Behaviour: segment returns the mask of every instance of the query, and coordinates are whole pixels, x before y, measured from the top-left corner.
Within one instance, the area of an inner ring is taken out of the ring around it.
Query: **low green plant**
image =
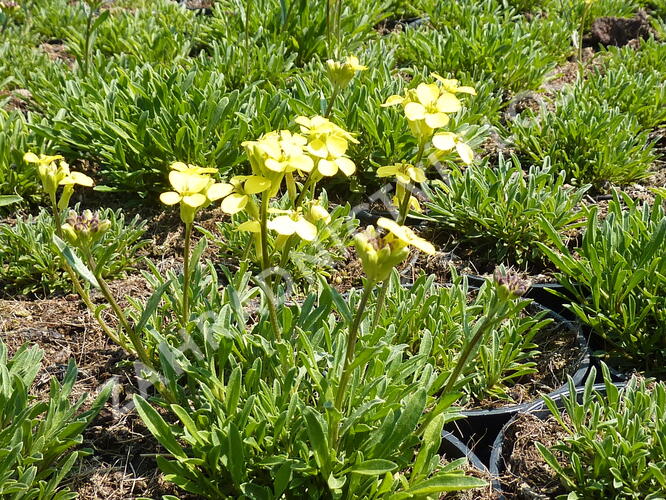
[[[467,27],[457,26],[451,27],[445,26],[441,30],[421,29],[410,30],[401,36],[398,60],[401,65],[413,65],[444,74],[450,71],[456,75],[469,74],[472,81],[493,81],[497,89],[515,92],[538,88],[544,81],[546,76],[556,65],[557,57],[544,51],[542,43],[534,36],[524,21],[502,22],[497,20],[485,22],[471,17]]]
[[[487,164],[473,165],[463,171],[455,165],[451,167],[444,182],[439,182],[434,189],[428,189],[427,218],[439,226],[453,229],[459,240],[472,245],[487,261],[522,266],[541,266],[544,262],[544,255],[536,245],[539,241],[547,244],[548,235],[542,228],[540,221],[545,220],[560,234],[566,234],[585,224],[585,210],[581,205],[582,198],[590,186],[586,185],[576,188],[565,185],[565,172],[557,173],[546,159],[541,167],[532,166],[526,173],[515,156],[510,161],[500,157],[498,165],[494,168]]]
[[[5,344],[0,340],[0,457],[0,497],[13,499],[24,498],[66,500],[77,498],[77,494],[60,485],[79,458],[91,454],[91,449],[77,449],[83,440],[83,432],[105,404],[111,393],[112,385],[108,384],[99,394],[87,411],[80,411],[87,398],[87,393],[71,402],[72,390],[78,374],[74,360],[69,361],[62,383],[58,382],[55,377],[51,378],[49,395],[47,401],[35,401],[30,391],[40,370],[43,351],[36,347],[23,346],[10,358]]]
[[[53,244],[54,226],[53,215],[43,210],[36,216],[23,219],[19,218],[13,225],[0,224],[0,279],[4,293],[32,294],[47,295],[72,289],[69,280],[64,271],[57,247]],[[121,277],[136,265],[140,250],[148,244],[148,240],[143,239],[147,224],[137,216],[128,221],[121,210],[102,209],[99,216],[112,222],[112,226],[100,241],[96,243],[92,250],[102,275],[110,279]]]
[[[577,101],[582,102],[587,100],[612,103],[624,114],[634,117],[643,128],[648,130],[662,126],[666,123],[666,85],[663,74],[648,67],[639,72],[630,70],[627,66],[616,61],[610,54],[604,61],[605,65],[597,69],[584,80],[578,80],[572,89],[572,93]]]
[[[480,324],[480,319],[489,312],[498,292],[490,283],[485,283],[479,291],[469,287],[466,280],[453,272],[450,286],[444,287],[436,283],[434,276],[421,276],[408,288],[401,286],[397,274],[393,275],[392,283],[379,322],[394,336],[391,343],[407,345],[407,353],[417,357],[427,348],[432,365],[444,376],[452,370],[459,353]],[[531,308],[529,299],[515,302],[502,323],[494,325],[481,339],[462,372],[455,389],[465,395],[457,404],[470,407],[489,400],[511,402],[511,388],[515,383],[527,380],[535,371],[536,362],[541,354],[538,344],[539,339],[543,340],[552,332],[548,326],[553,320],[545,317],[545,311]]]
[[[555,230],[548,222],[541,222],[555,248],[537,243],[559,271],[558,279],[572,299],[569,307],[580,320],[592,327],[593,331],[607,342],[609,354],[615,361],[651,371],[662,372],[666,356],[666,257],[663,250],[666,243],[666,218],[661,198],[657,197],[653,205],[646,204],[639,206],[626,195],[615,192],[608,208],[608,215],[602,220],[596,207],[592,209],[579,248],[570,251]]]
[[[569,394],[562,398],[563,409],[550,399],[545,397],[546,403],[553,416],[568,435],[550,449],[537,442],[537,447],[548,464],[558,476],[567,493],[556,498],[561,499],[582,498],[661,499],[666,488],[666,448],[663,443],[666,432],[666,385],[662,382],[656,383],[633,377],[620,389],[612,383],[608,368],[602,364],[604,383],[604,392],[593,389],[596,370],[593,366],[584,389],[579,396],[572,381],[569,382]],[[556,457],[555,453],[566,458],[564,463]]]
[[[591,184],[596,191],[606,191],[609,184],[626,185],[648,176],[656,155],[654,151],[654,143],[650,141],[648,131],[644,129],[637,117],[625,113],[611,101],[590,98],[564,92],[557,99],[553,110],[542,109],[536,112],[530,109],[524,111],[507,126],[511,141],[519,154],[541,164],[548,156],[552,163],[565,171],[567,181],[580,185]]]

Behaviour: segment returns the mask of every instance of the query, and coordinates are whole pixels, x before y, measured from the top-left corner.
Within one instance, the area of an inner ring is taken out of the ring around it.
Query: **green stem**
[[[252,4],[252,0],[247,0],[246,6],[245,19],[245,31],[244,35],[245,47],[245,51],[246,51],[244,60],[245,68],[245,74],[248,75],[249,53],[249,21]]]
[[[117,318],[121,326],[125,331],[140,361],[153,370],[153,364],[135,330],[131,327],[122,309],[115,299],[106,281],[102,278],[101,273],[95,273],[95,277],[99,285],[102,294],[109,304]],[[96,265],[91,253],[87,249],[83,251],[88,264],[92,270],[96,270]]]
[[[366,281],[362,297],[348,333],[346,352],[342,372],[338,386],[335,399],[335,409],[342,413],[342,405],[346,389],[352,373],[351,366],[354,356],[358,336],[358,332],[369,298],[374,287],[375,283],[370,281]],[[338,446],[339,420],[335,416],[329,427],[329,444],[336,450]]]
[[[314,181],[314,172],[311,172],[308,176],[303,186],[294,203],[294,210],[296,210],[301,206],[308,191],[311,185]]]
[[[182,311],[181,326],[186,329],[189,322],[189,311],[190,303],[189,305],[190,285],[190,251],[191,243],[192,223],[186,223],[185,226],[184,252],[183,287],[183,298]]]
[[[372,332],[377,328],[381,314],[387,294],[389,285],[389,278],[385,279],[379,292],[372,325]]]
[[[63,265],[73,285],[76,292],[80,297],[90,312],[94,314],[96,309],[87,291],[80,282],[76,273],[63,257]],[[61,214],[54,197],[52,195],[51,200],[56,235],[63,241],[64,237],[60,223],[61,221]],[[99,325],[107,336],[115,343],[125,348],[124,342],[112,332],[111,328],[107,325],[99,315],[95,315]]]
[[[404,195],[399,208],[399,212],[397,222],[400,225],[404,225],[409,212],[409,208],[411,196],[411,192],[409,188],[411,184],[407,184],[403,186]]]
[[[338,85],[334,85],[334,87],[333,92],[329,101],[325,112],[324,115],[325,118],[328,118],[331,112],[336,99],[338,96],[341,89]]]
[[[581,22],[578,35],[578,61],[582,63],[583,53],[583,38],[586,20],[589,13],[590,8],[591,4],[586,1],[582,15]]]
[[[265,276],[263,289],[269,311],[269,316],[273,327],[275,338],[281,341],[281,331],[278,320],[276,307],[272,290],[270,271],[271,267],[270,262],[270,257],[268,251],[268,232],[267,227],[269,196],[266,191],[262,195],[260,210],[260,225],[262,270],[264,271]]]
[[[503,319],[506,313],[506,308],[504,302],[497,304],[497,299],[493,299],[489,313],[483,317],[482,321],[473,337],[465,346],[455,366],[453,371],[448,378],[443,390],[441,394],[447,394],[452,390],[469,358],[476,347],[488,330]]]
[[[346,353],[342,373],[336,394],[335,405],[336,409],[340,410],[343,402],[345,391],[349,381],[351,374],[350,366],[353,360],[358,334],[359,327],[362,320],[367,303],[375,284],[374,282],[366,281],[363,293],[356,314],[350,327],[348,335]]]

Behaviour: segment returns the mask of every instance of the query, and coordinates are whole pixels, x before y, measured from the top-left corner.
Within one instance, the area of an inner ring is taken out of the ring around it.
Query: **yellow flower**
[[[472,163],[474,159],[474,153],[470,146],[465,143],[459,135],[451,132],[443,132],[433,135],[432,142],[436,149],[446,152],[456,149],[459,156],[464,163],[468,165]]]
[[[222,183],[216,183],[209,175],[196,173],[201,167],[189,166],[181,170],[177,168],[173,170],[169,173],[169,181],[174,190],[162,193],[159,200],[166,205],[170,206],[180,203],[180,214],[184,224],[192,223],[197,210],[208,204],[229,194],[234,189],[230,186]]]
[[[275,131],[264,135],[258,141],[248,141],[241,143],[246,150],[254,175],[269,179],[271,183],[270,196],[276,196],[285,173],[297,171],[302,172],[310,172],[314,165],[314,161],[304,150],[308,139],[298,134],[293,134],[289,131],[283,130],[279,132]]]
[[[421,183],[426,180],[425,172],[421,168],[405,163],[398,163],[390,166],[380,167],[377,171],[377,177],[386,177],[395,176],[400,183],[404,184],[409,184],[410,182]]]
[[[464,93],[472,95],[477,95],[477,94],[474,88],[469,86],[459,86],[459,81],[456,79],[446,79],[435,73],[431,75],[441,83],[441,87],[446,91],[453,94],[458,93]]]
[[[295,121],[301,126],[301,132],[308,137],[307,151],[317,160],[317,172],[323,176],[333,176],[340,170],[347,176],[353,175],[356,169],[355,164],[345,154],[350,143],[359,143],[351,134],[324,117],[316,116],[309,118],[300,115]]]
[[[319,200],[315,200],[310,203],[309,207],[308,216],[307,216],[310,221],[315,222],[322,220],[326,223],[331,223],[331,216],[328,211],[324,207]]]
[[[357,57],[353,56],[347,56],[345,62],[338,62],[331,59],[326,61],[327,67],[327,74],[334,86],[341,88],[345,88],[358,71],[363,71],[368,69],[366,66],[360,65]]]
[[[59,185],[65,186],[61,199],[59,203],[60,208],[65,208],[68,204],[73,192],[74,185],[80,185],[88,187],[92,187],[94,183],[93,179],[83,173],[75,171],[71,171],[68,164],[64,161],[64,157],[60,155],[55,155],[49,156],[41,154],[38,156],[28,151],[24,156],[24,161],[38,164],[38,172],[45,192],[54,200],[57,189]]]
[[[265,191],[271,187],[271,181],[264,177],[252,175],[248,176],[238,176],[232,177],[229,184],[222,184],[229,187],[222,202],[221,207],[224,212],[231,215],[235,214],[243,210],[247,206],[251,196]]]
[[[377,221],[378,226],[387,230],[391,233],[387,237],[391,236],[401,242],[405,246],[413,246],[427,254],[435,254],[435,248],[431,243],[415,234],[409,227],[400,225],[391,219],[381,218]]]
[[[271,210],[272,213],[282,213],[285,215],[280,215],[273,219],[269,220],[267,224],[268,228],[283,236],[289,236],[296,234],[305,241],[313,241],[316,237],[317,233],[317,229],[315,225],[307,220],[303,215],[300,210],[296,211],[290,210],[285,211],[281,210]]]
[[[218,172],[217,168],[209,167],[202,167],[190,164],[186,164],[182,162],[175,162],[170,165],[170,169],[177,171],[190,174],[197,174],[201,175],[208,174],[213,174]]]
[[[454,95],[458,93],[477,94],[472,87],[459,86],[457,80],[443,78],[436,74],[432,74],[438,83],[421,83],[414,89],[407,90],[404,96],[396,95],[390,96],[382,106],[384,107],[398,105],[402,105],[411,130],[415,137],[423,142],[429,139],[436,129],[446,126],[449,122],[448,113],[455,113],[462,108],[461,101]]]
[[[409,254],[408,248],[404,245],[392,245],[392,241],[378,234],[373,226],[368,226],[365,230],[358,233],[354,236],[354,245],[361,262],[367,278],[370,282],[375,283],[387,279],[390,274],[392,269],[406,259]]]

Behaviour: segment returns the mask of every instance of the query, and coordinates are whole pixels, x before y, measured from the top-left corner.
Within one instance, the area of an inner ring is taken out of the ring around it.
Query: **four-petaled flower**
[[[400,225],[393,220],[386,218],[380,218],[377,223],[379,227],[381,227],[389,231],[387,238],[391,236],[395,239],[395,242],[404,246],[412,246],[426,253],[431,255],[435,253],[435,248],[431,243],[415,234],[413,230],[406,226]]]
[[[31,152],[27,152],[24,156],[24,161],[37,164],[39,174],[44,190],[55,204],[55,196],[58,186],[64,186],[64,190],[59,204],[62,209],[66,207],[73,192],[74,185],[81,185],[87,187],[92,187],[94,183],[93,179],[83,173],[75,171],[71,171],[68,164],[64,161],[64,157],[60,155],[37,155]]]
[[[208,175],[204,173],[197,173],[211,170],[190,165],[190,167],[178,162],[171,166],[172,170],[169,174],[169,180],[174,191],[163,192],[160,196],[160,201],[166,205],[174,205],[180,203],[181,219],[187,224],[193,222],[196,211],[205,205],[230,194],[232,187],[222,183],[217,183]]]
[[[377,173],[377,177],[388,177],[395,176],[400,183],[404,184],[408,184],[412,182],[421,183],[426,180],[425,172],[421,168],[405,163],[398,163],[393,165],[378,168]]]
[[[463,162],[469,166],[474,161],[474,153],[470,146],[464,142],[460,136],[451,132],[441,132],[433,136],[432,142],[435,148],[444,152],[448,152],[455,149]]]
[[[223,196],[221,207],[224,212],[231,215],[235,214],[243,210],[248,204],[251,195],[257,194],[267,190],[271,187],[271,181],[264,177],[253,175],[248,176],[235,176],[230,179],[229,184],[222,184],[226,192]]]
[[[300,210],[271,210],[272,213],[278,213],[282,214],[268,221],[267,227],[272,230],[283,236],[289,236],[296,234],[305,241],[312,241],[316,238],[317,232],[316,226],[305,218]]]
[[[301,132],[308,137],[308,143],[306,149],[317,161],[316,171],[322,176],[334,176],[338,171],[342,171],[347,177],[354,174],[356,167],[352,160],[345,155],[350,143],[359,143],[351,134],[322,116],[315,116],[311,118],[300,116],[295,121],[301,126]]]

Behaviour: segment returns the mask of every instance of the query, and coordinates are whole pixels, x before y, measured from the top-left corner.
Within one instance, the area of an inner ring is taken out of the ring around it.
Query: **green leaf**
[[[328,476],[330,468],[330,449],[328,442],[327,435],[324,428],[325,426],[322,416],[316,412],[313,408],[306,407],[303,412],[306,421],[307,431],[315,458],[315,460],[321,471],[324,477]]]
[[[53,241],[56,245],[67,262],[78,274],[96,288],[100,288],[96,278],[90,270],[64,241],[54,234],[53,237]]]
[[[23,198],[19,196],[15,195],[0,195],[0,206],[5,206],[22,201]]]
[[[141,332],[145,327],[147,323],[154,313],[159,305],[161,298],[171,283],[171,279],[158,287],[154,292],[146,303],[145,307],[142,313],[139,321],[136,326],[136,331]]]
[[[133,400],[136,406],[138,412],[142,420],[156,439],[174,456],[181,459],[186,459],[187,456],[183,449],[177,442],[169,426],[151,405],[139,395],[134,395]]]
[[[388,460],[380,459],[371,459],[354,466],[351,471],[356,474],[374,476],[393,471],[398,467],[395,463]]]

